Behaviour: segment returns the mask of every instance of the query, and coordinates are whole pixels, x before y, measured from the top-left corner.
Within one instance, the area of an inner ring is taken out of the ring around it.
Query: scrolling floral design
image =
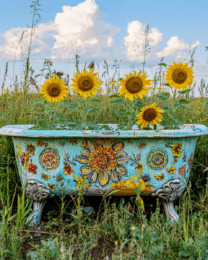
[[[124,165],[131,159],[128,155],[124,150],[124,142],[115,142],[111,139],[105,140],[102,139],[90,140],[83,139],[82,144],[83,149],[80,156],[76,156],[76,160],[83,165],[80,170],[80,175],[88,177],[89,181],[94,182],[98,182],[102,186],[107,185],[110,179],[113,183],[118,183],[121,179],[122,176],[127,176],[127,170]]]

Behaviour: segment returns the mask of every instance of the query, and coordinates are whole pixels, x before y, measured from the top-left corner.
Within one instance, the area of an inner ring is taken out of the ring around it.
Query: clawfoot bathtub
[[[0,129],[0,135],[12,136],[15,151],[15,155],[22,186],[26,188],[26,192],[27,196],[33,199],[33,211],[26,221],[30,226],[35,225],[40,223],[42,211],[47,198],[62,194],[73,194],[80,190],[82,190],[86,196],[100,196],[107,192],[116,191],[111,194],[118,196],[135,196],[135,188],[139,187],[141,191],[141,195],[148,196],[157,196],[162,200],[166,215],[174,222],[178,221],[179,217],[174,208],[174,200],[178,198],[185,188],[187,184],[191,170],[197,137],[203,135],[208,134],[208,128],[203,125],[198,125],[183,125],[180,129],[174,130],[147,130],[143,131],[139,130],[115,130],[115,127],[111,130],[31,130],[32,125],[9,125],[5,126]]]

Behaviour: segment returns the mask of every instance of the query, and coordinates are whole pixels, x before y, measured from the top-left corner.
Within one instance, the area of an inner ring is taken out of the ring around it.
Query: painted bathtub
[[[193,161],[195,147],[198,136],[208,134],[208,128],[203,125],[198,125],[185,125],[181,126],[180,130],[150,130],[141,131],[135,126],[130,130],[116,130],[116,125],[109,125],[113,130],[31,130],[32,125],[9,125],[5,126],[0,129],[0,135],[12,136],[15,151],[15,155],[22,186],[26,186],[26,194],[34,200],[34,210],[27,220],[30,225],[35,225],[40,222],[42,211],[47,198],[55,195],[66,194],[74,194],[81,189],[86,196],[99,196],[109,192],[114,195],[119,196],[131,196],[135,195],[135,188],[140,188],[142,195],[160,196],[167,216],[173,221],[178,221],[179,217],[175,211],[173,205],[173,201],[180,196],[187,184],[189,177]]]

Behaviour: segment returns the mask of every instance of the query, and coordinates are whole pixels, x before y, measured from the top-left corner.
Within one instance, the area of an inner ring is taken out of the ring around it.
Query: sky
[[[72,77],[75,72],[75,57],[77,53],[80,58],[80,69],[84,68],[85,61],[89,64],[93,59],[95,63],[95,72],[99,71],[100,76],[104,70],[104,59],[109,65],[110,76],[115,72],[115,60],[118,60],[120,77],[124,77],[133,70],[140,71],[144,57],[145,29],[149,23],[149,32],[148,36],[149,50],[146,60],[145,70],[152,80],[162,57],[164,63],[171,65],[173,61],[177,62],[190,60],[190,54],[195,48],[194,61],[194,76],[198,86],[202,78],[208,83],[208,51],[205,51],[205,46],[208,46],[208,14],[208,0],[147,0],[143,1],[139,0],[73,0],[69,1],[65,0],[54,1],[40,0],[39,13],[41,18],[38,22],[33,39],[30,60],[30,65],[34,70],[34,75],[40,73],[46,58],[53,62],[53,69],[67,73]],[[3,81],[6,62],[8,62],[8,74],[5,84],[5,88],[9,88],[17,74],[19,81],[23,76],[23,70],[31,37],[32,11],[32,1],[24,0],[8,0],[1,3],[0,20],[0,88]],[[38,84],[44,83],[39,80]]]

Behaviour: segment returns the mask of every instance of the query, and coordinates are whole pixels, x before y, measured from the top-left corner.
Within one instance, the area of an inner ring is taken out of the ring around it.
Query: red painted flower
[[[28,153],[24,153],[23,151],[21,158],[21,163],[23,167],[24,165],[24,168],[29,160],[29,154]]]
[[[188,158],[188,163],[190,171],[191,171],[193,162],[193,153],[191,153],[189,160]]]
[[[179,173],[179,175],[183,175],[184,176],[186,172],[186,165],[184,165],[180,167],[178,171]]]
[[[31,163],[32,164],[28,164],[28,170],[31,174],[32,171],[33,174],[37,174],[36,170],[37,168],[37,166]]]
[[[33,155],[34,155],[35,147],[31,144],[26,146],[28,147],[26,148],[27,152],[32,154]]]
[[[74,172],[70,165],[68,163],[66,166],[65,164],[64,170],[64,174],[69,175],[72,173],[74,173]]]

